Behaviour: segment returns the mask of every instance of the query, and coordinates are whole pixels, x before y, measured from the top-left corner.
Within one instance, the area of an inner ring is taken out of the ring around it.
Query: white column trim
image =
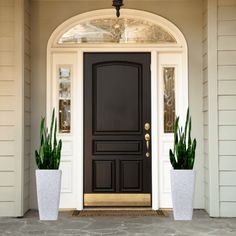
[[[159,163],[158,159],[159,155],[158,148],[159,141],[158,137],[159,129],[160,131],[158,124],[158,113],[159,115],[158,108],[158,73],[157,64],[158,66],[157,57],[157,51],[152,49],[151,54],[151,124],[152,150],[152,209],[154,210],[158,210],[160,205],[159,196]]]
[[[207,16],[208,24],[208,85],[208,118],[209,140],[208,138],[209,146],[209,212],[210,216],[216,217],[220,216],[219,205],[219,172],[218,139],[218,97],[217,93],[218,89],[217,68],[217,15],[217,0],[208,0],[208,7],[207,5],[208,13],[208,18]]]

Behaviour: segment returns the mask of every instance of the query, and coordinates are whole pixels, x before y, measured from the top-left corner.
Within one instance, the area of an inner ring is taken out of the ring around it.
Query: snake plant
[[[174,133],[174,145],[173,152],[170,148],[169,155],[170,161],[174,169],[193,169],[195,158],[196,143],[196,139],[195,138],[192,142],[191,135],[191,118],[189,114],[189,109],[188,107],[185,124],[184,130],[184,132],[182,127],[179,127],[179,118],[178,116],[175,120]]]
[[[61,155],[62,141],[57,142],[56,133],[57,135],[57,118],[55,118],[55,109],[53,109],[53,111],[51,121],[50,132],[48,132],[48,129],[45,124],[45,117],[41,119],[40,130],[40,146],[38,152],[36,149],[35,154],[36,163],[39,169],[58,169],[60,164]]]

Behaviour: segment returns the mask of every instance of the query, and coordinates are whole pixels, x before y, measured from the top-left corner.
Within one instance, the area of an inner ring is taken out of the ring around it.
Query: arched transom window
[[[168,32],[160,26],[150,21],[135,18],[127,17],[116,18],[108,17],[93,19],[82,22],[74,26],[62,34],[58,41],[58,44],[67,44],[98,43],[117,43],[132,44],[136,43],[155,44],[162,44],[167,43],[176,44],[177,42],[175,38]]]

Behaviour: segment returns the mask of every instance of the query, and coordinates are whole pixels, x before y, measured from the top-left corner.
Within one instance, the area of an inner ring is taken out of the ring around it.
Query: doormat
[[[168,213],[161,210],[156,210],[158,211],[152,210],[85,210],[81,211],[75,210],[74,212],[73,210],[72,216],[85,217],[97,217],[118,216],[116,217],[123,216],[133,217],[150,216],[168,216]]]

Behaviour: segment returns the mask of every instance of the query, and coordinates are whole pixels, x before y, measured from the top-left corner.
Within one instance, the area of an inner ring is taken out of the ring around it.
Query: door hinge
[[[152,71],[152,65],[150,63],[150,71]]]

